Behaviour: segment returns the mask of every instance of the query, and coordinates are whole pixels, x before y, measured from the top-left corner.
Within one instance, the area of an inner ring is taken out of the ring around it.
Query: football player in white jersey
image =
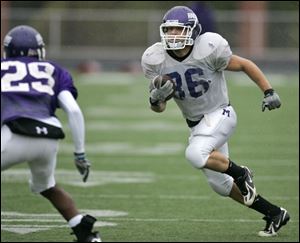
[[[182,6],[177,6],[172,8],[164,15],[160,30],[161,41],[149,47],[143,54],[141,63],[146,78],[150,79],[150,99],[151,109],[156,112],[161,112],[165,110],[168,98],[175,91],[173,97],[181,111],[190,129],[189,143],[186,149],[185,155],[187,159],[194,167],[203,171],[212,189],[222,196],[227,196],[263,214],[266,221],[266,228],[259,232],[259,236],[275,236],[280,228],[287,223],[290,217],[286,209],[273,205],[256,192],[251,172],[247,167],[235,164],[229,157],[227,141],[235,129],[237,121],[235,112],[229,101],[224,71],[243,71],[254,81],[264,94],[262,105],[262,112],[266,109],[272,110],[280,107],[281,103],[280,99],[260,69],[251,61],[233,54],[227,41],[220,34],[207,32],[201,35],[201,26],[194,12],[189,8]]]

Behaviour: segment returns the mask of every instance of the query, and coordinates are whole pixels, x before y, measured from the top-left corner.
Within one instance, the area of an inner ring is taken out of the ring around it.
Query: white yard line
[[[209,219],[201,218],[203,219],[187,218],[107,218],[107,220],[124,221],[131,222],[129,221],[142,222],[199,222],[218,223],[237,223],[246,222],[253,223],[262,222],[262,220],[260,219],[245,219],[241,218],[233,219]],[[296,223],[300,221],[298,220],[293,220],[293,219],[288,222],[290,223]]]
[[[148,195],[139,194],[141,195],[121,194],[112,194],[114,195],[107,194],[89,195],[73,194],[77,196],[75,197],[95,198],[99,198],[118,199],[125,199],[125,200],[129,199],[140,200],[147,199],[168,200],[215,200],[216,198],[211,196],[193,195]],[[288,196],[268,196],[267,198],[271,200],[281,200],[286,201],[293,200],[298,201],[300,197],[296,196],[292,197]],[[227,200],[227,198],[225,197],[221,197],[218,199],[223,200]]]
[[[19,234],[26,234],[34,232],[42,231],[47,230],[53,228],[64,228],[69,227],[65,221],[58,213],[48,214],[38,214],[15,212],[11,212],[1,211],[1,230],[7,231]],[[117,216],[119,217],[128,215],[128,213],[123,211],[103,210],[96,210],[82,209],[79,211],[86,213],[93,213],[93,216],[101,218],[108,217],[112,218]],[[109,222],[98,220],[94,226],[101,227],[108,227],[117,226],[117,224],[113,222]],[[32,221],[35,224],[31,224]]]

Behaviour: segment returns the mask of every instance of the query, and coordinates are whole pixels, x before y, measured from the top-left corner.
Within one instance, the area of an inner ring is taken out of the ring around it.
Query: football
[[[157,88],[162,87],[169,79],[172,82],[173,86],[173,91],[166,99],[166,101],[171,99],[174,96],[176,88],[176,84],[175,82],[170,76],[166,75],[160,75],[162,76],[157,76],[153,82],[154,86]]]

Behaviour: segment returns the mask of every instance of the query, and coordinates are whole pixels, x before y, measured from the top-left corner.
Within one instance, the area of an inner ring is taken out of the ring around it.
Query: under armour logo
[[[43,132],[46,136],[48,133],[48,131],[46,127],[40,127],[36,126],[35,129],[36,127],[36,133],[38,134],[42,134]]]
[[[230,116],[230,110],[223,109],[223,111],[222,115],[226,115],[226,113],[229,118]]]

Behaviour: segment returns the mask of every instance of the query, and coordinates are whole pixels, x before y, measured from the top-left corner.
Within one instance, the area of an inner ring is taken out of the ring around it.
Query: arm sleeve
[[[58,101],[61,108],[67,113],[68,121],[72,136],[74,144],[74,152],[78,153],[82,153],[85,152],[85,127],[83,115],[80,108],[77,103],[73,96],[69,91],[65,90],[61,92],[60,92],[58,96]]]

